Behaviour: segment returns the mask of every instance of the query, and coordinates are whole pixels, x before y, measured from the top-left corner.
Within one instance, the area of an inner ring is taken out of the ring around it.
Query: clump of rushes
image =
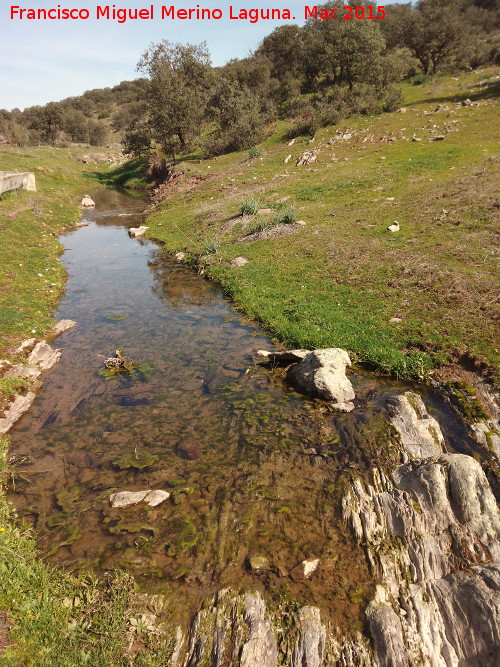
[[[203,248],[203,254],[206,255],[216,254],[221,245],[221,241],[217,239],[213,239],[205,244]]]
[[[259,208],[259,200],[255,198],[246,198],[242,203],[240,207],[240,215],[257,215]]]
[[[249,225],[247,229],[247,235],[251,235],[262,231],[269,227],[272,223],[267,220],[257,220]]]
[[[288,204],[276,210],[276,211],[273,217],[273,224],[293,224],[297,219],[297,211],[293,205]]]
[[[256,147],[253,147],[249,149],[248,154],[248,158],[251,159],[255,159],[261,156],[261,150]]]

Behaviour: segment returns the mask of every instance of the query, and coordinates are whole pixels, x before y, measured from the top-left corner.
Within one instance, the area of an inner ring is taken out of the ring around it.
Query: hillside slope
[[[499,360],[494,331],[498,289],[494,240],[498,229],[498,201],[494,186],[498,171],[498,137],[495,130],[498,109],[499,71],[491,68],[455,77],[436,76],[420,86],[405,85],[405,107],[392,114],[353,118],[342,124],[319,131],[314,138],[299,137],[291,144],[284,125],[268,140],[251,151],[235,153],[205,161],[187,160],[178,166],[179,177],[161,187],[157,198],[164,198],[149,218],[149,236],[164,242],[166,251],[183,251],[212,278],[217,279],[247,313],[258,319],[286,345],[313,348],[337,346],[350,350],[361,361],[405,377],[422,377],[431,366],[468,359],[491,375]],[[303,151],[314,151],[317,160],[305,166],[295,166]],[[256,215],[240,215],[240,207],[244,201],[261,211]],[[230,262],[240,255],[251,261],[237,269]],[[397,220],[401,231],[391,233],[386,229]],[[297,221],[292,224],[276,224],[279,219]]]

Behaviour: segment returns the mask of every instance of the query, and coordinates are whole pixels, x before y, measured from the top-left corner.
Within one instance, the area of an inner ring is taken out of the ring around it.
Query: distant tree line
[[[222,67],[213,68],[206,45],[174,44],[165,41],[152,45],[141,58],[137,69],[146,77],[108,89],[88,91],[81,96],[24,110],[0,111],[0,134],[14,143],[36,143],[81,142],[100,145],[113,136],[124,142],[126,149],[133,154],[159,153],[168,158],[191,151],[211,155],[247,148],[259,142],[274,121],[287,118],[291,135],[313,134],[319,127],[336,123],[354,113],[370,114],[394,110],[401,103],[397,83],[404,78],[428,75],[500,62],[499,26],[499,0],[421,0],[414,4],[387,5],[384,20],[307,20],[303,27],[290,24],[280,26],[267,36],[250,57],[232,60]],[[327,9],[340,8],[346,3],[336,0],[320,6]],[[357,0],[357,4],[371,5],[371,0]]]
[[[87,91],[81,96],[71,97],[59,102],[51,102],[43,106],[33,106],[21,111],[17,109],[10,111],[0,110],[0,137],[9,142],[17,145],[38,144],[64,145],[70,143],[83,143],[98,146],[105,144],[113,135],[121,137],[137,115],[143,115],[146,111],[144,98],[148,83],[143,78],[129,82],[125,81],[114,87]]]

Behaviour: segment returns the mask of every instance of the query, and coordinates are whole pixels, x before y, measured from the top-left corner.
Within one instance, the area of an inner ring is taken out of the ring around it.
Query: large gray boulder
[[[289,369],[288,376],[290,380],[306,393],[323,398],[333,403],[333,407],[346,412],[352,411],[354,407],[353,401],[355,394],[351,383],[346,375],[346,367],[352,365],[348,353],[340,348],[330,348],[313,351],[305,355],[301,361]]]

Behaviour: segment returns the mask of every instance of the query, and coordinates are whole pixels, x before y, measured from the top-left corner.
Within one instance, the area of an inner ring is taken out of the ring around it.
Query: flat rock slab
[[[438,422],[428,414],[427,410],[420,396],[412,392],[405,392],[404,394],[387,399],[386,406],[391,418],[391,423],[398,433],[401,445],[406,453],[418,458],[428,458],[442,455],[444,448],[444,438]]]
[[[3,417],[0,421],[0,435],[6,434],[18,420],[31,406],[35,398],[35,394],[33,392],[29,392],[23,396],[17,396],[5,412]]]
[[[77,326],[77,322],[69,319],[65,319],[57,322],[54,326],[52,331],[54,338],[59,336],[66,331],[71,329]]]
[[[44,341],[37,343],[28,357],[28,363],[39,368],[41,370],[48,370],[54,366],[61,358],[61,351],[57,349],[55,350]]]
[[[124,491],[111,494],[109,498],[112,508],[118,508],[127,507],[136,505],[142,501],[146,502],[149,506],[154,507],[162,503],[170,497],[170,493],[162,490],[147,490],[143,491],[138,491],[134,492]]]
[[[257,350],[256,355],[272,363],[282,363],[286,364],[297,363],[303,360],[311,351],[309,350],[298,349],[294,350],[271,352],[264,350]]]
[[[32,382],[38,381],[41,375],[41,370],[33,367],[22,365],[24,364],[16,364],[11,367],[5,372],[4,377],[17,378],[21,378],[26,379]]]

